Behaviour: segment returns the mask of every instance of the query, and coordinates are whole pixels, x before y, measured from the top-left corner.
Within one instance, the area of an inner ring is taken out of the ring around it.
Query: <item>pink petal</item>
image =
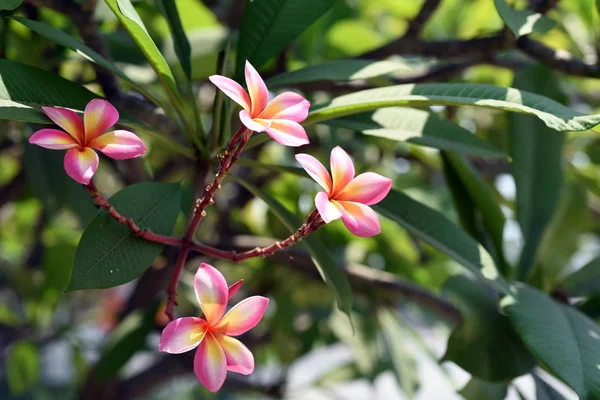
[[[219,271],[210,265],[205,263],[201,263],[199,268],[195,275],[194,282],[194,287],[197,299],[208,323],[212,325],[216,324],[224,314],[228,300],[228,288],[224,277]]]
[[[230,299],[238,292],[244,282],[242,278],[241,280],[240,280],[229,286],[228,291],[228,299]]]
[[[82,150],[75,148],[68,150],[64,159],[64,167],[68,175],[73,179],[79,183],[87,185],[90,181],[97,169],[99,164],[98,154],[90,148],[87,147]]]
[[[29,143],[37,145],[45,148],[58,150],[67,149],[79,146],[75,139],[71,136],[64,132],[56,129],[41,129],[33,134],[29,139]]]
[[[334,203],[330,201],[326,192],[318,192],[315,198],[316,207],[323,220],[326,223],[336,220],[342,217],[342,214],[338,208]]]
[[[336,146],[331,152],[330,161],[333,183],[332,198],[337,198],[337,194],[341,192],[352,180],[355,174],[354,164],[349,156],[340,146]]]
[[[132,132],[124,130],[115,130],[117,131],[108,132],[99,136],[90,143],[89,147],[99,150],[107,156],[117,160],[121,160],[139,157],[144,154],[147,150],[144,144],[140,138]]]
[[[271,122],[267,120],[257,119],[252,119],[249,113],[245,110],[240,110],[239,116],[241,121],[246,127],[252,131],[257,132],[262,132],[271,126]]]
[[[79,144],[83,145],[85,139],[83,122],[77,113],[68,109],[56,107],[47,107],[43,106],[41,107],[44,112],[52,121],[63,129],[73,137]]]
[[[244,333],[256,326],[263,316],[269,302],[269,299],[261,296],[252,296],[242,301],[233,307],[214,328],[227,336],[236,336]]]
[[[183,317],[170,322],[164,329],[162,333],[158,349],[162,352],[173,354],[178,354],[186,352],[196,347],[203,339],[206,333],[206,323],[202,318],[188,317]]]
[[[253,66],[246,60],[245,69],[245,77],[249,95],[251,100],[251,109],[250,113],[253,117],[257,117],[265,108],[269,100],[269,95],[268,90],[263,80]]]
[[[271,119],[285,119],[297,122],[301,122],[306,119],[310,105],[310,102],[300,95],[293,92],[284,92],[273,99],[259,116],[260,118]]]
[[[310,155],[301,153],[296,155],[295,158],[312,178],[322,187],[328,192],[330,192],[332,188],[332,181],[328,171],[316,158]]]
[[[225,354],[228,370],[234,372],[239,373],[244,375],[248,375],[252,373],[255,365],[253,356],[249,349],[237,339],[217,333],[218,334],[214,334]]]
[[[390,179],[378,174],[369,172],[358,175],[336,196],[336,200],[343,201],[349,201],[361,203],[367,205],[375,204],[381,201],[389,192],[392,186],[393,181]]]
[[[84,113],[84,120],[86,143],[89,143],[99,136],[115,124],[116,124],[119,118],[119,114],[115,107],[107,101],[103,99],[94,99],[87,104]]]
[[[269,128],[266,129],[267,134],[273,139],[284,146],[296,147],[310,143],[309,142],[306,132],[302,126],[296,122],[290,120],[280,119],[273,119],[275,120],[270,120],[271,124]]]
[[[212,392],[217,392],[221,387],[225,380],[227,372],[227,361],[223,350],[220,345],[214,337],[212,333],[207,333],[204,339],[199,345],[194,358],[194,371],[196,376],[202,385]]]
[[[381,232],[379,221],[375,212],[369,207],[363,204],[353,202],[341,201],[338,203],[343,207],[342,212],[342,220],[345,226],[355,235],[361,237],[368,237],[376,235]]]
[[[238,83],[231,79],[223,76],[217,75],[213,75],[209,77],[210,81],[221,90],[224,94],[230,98],[238,104],[243,107],[243,109],[249,112],[251,108],[250,105],[250,99],[248,95],[244,89]]]

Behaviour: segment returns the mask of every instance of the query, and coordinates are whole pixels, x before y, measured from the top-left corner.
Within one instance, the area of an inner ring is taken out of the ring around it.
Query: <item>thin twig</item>
[[[437,8],[441,1],[442,0],[426,0],[416,17],[412,19],[404,36],[405,39],[412,38],[416,38],[419,36],[427,22],[431,17]]]

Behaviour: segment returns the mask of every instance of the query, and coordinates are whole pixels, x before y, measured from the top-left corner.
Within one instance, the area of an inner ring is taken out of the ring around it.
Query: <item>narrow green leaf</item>
[[[504,153],[489,143],[465,129],[447,120],[439,118],[433,114],[422,110],[398,107],[380,108],[373,112],[351,115],[327,121],[327,125],[355,130],[364,134],[388,139],[396,141],[407,141],[408,143],[468,154],[485,156],[506,157]]]
[[[417,363],[414,354],[403,340],[406,333],[397,320],[397,317],[393,311],[386,309],[382,309],[376,314],[381,325],[382,332],[387,348],[388,353],[391,359],[399,386],[409,399],[414,399],[416,391],[420,383]]]
[[[60,243],[47,248],[44,252],[42,263],[44,274],[44,284],[43,286],[45,291],[52,291],[52,295],[58,296],[64,292],[68,286],[71,277],[76,251],[76,246],[65,243]]]
[[[147,269],[162,250],[163,246],[134,236],[128,228],[112,219],[106,212],[101,211],[84,231],[77,250],[71,280],[66,291],[97,288],[107,288],[126,283],[136,278]],[[180,208],[181,193],[179,184],[151,183],[139,183],[123,189],[108,200],[123,215],[132,219],[142,228],[149,229],[158,234],[170,235]]]
[[[6,379],[10,392],[15,396],[20,396],[31,390],[33,385],[39,380],[40,372],[40,356],[38,350],[34,344],[25,340],[19,340],[12,345],[5,359],[5,366]]]
[[[540,377],[536,374],[532,374],[534,380],[536,392],[536,400],[565,400],[563,396],[550,385]]]
[[[420,203],[397,191],[392,190],[385,199],[372,207],[386,217],[396,222],[415,235],[436,249],[449,256],[468,269],[480,279],[498,291],[504,293],[508,291],[508,284],[499,273],[489,253],[471,237],[440,213]]]
[[[508,26],[517,38],[524,35],[527,35],[533,32],[544,33],[551,29],[555,26],[555,22],[549,18],[539,13],[537,13],[527,9],[519,10],[515,10],[507,4],[505,0],[493,0],[498,13],[507,26]]]
[[[598,367],[600,356],[600,327],[592,320],[572,307],[558,303],[541,291],[521,283],[516,283],[511,289],[511,294],[507,295],[500,303],[523,340],[533,353],[550,372],[568,385],[579,395],[582,400],[600,398],[600,375]]]
[[[173,0],[157,0],[156,5],[167,20],[171,33],[175,50],[187,79],[191,80],[192,73],[191,68],[191,49],[190,44],[182,25],[176,2]]]
[[[508,388],[508,383],[494,383],[475,378],[472,378],[469,382],[459,393],[465,400],[504,400],[507,394]]]
[[[374,110],[380,108],[395,106],[464,105],[511,111],[521,113],[535,115],[551,128],[560,131],[581,131],[589,129],[600,123],[600,114],[587,115],[576,111],[543,96],[513,88],[506,88],[483,84],[445,83],[426,83],[422,84],[409,84],[370,89],[340,96],[326,103],[320,104],[313,107],[303,125],[309,125],[348,115]]]
[[[569,296],[578,297],[596,296],[600,294],[600,257],[597,257],[575,272],[567,277],[560,286],[563,289],[567,292]]]
[[[463,276],[456,275],[450,278],[446,283],[443,290],[445,296],[460,309],[463,320],[460,326],[455,329],[449,338],[446,351],[443,360],[452,361],[477,378],[492,382],[506,381],[525,374],[535,367],[537,363],[536,359],[527,349],[506,316],[498,312],[498,306],[499,298],[482,285]]]
[[[254,160],[246,158],[240,158],[236,163],[236,165],[269,170],[282,172],[289,173],[302,177],[308,177],[308,175],[303,168],[291,166],[284,166],[272,164],[268,164],[260,163]]]
[[[556,208],[563,181],[562,152],[564,135],[549,128],[533,117],[525,115],[510,115],[509,147],[512,160],[511,166],[517,190],[516,201],[516,216],[522,230],[525,244],[521,256],[518,269],[519,280],[524,280],[532,266],[544,231]],[[563,101],[564,97],[560,91],[556,74],[545,66],[538,65],[519,71],[515,77],[514,84],[516,88],[538,92],[558,101]]]
[[[381,61],[354,59],[347,59],[343,60],[335,60],[315,65],[310,65],[306,67],[295,71],[282,73],[267,80],[267,86],[271,88],[281,87],[291,84],[305,83],[330,80],[335,81],[348,81],[369,79],[397,72],[402,72],[409,71],[413,69],[408,61],[394,60],[387,60]]]
[[[243,13],[237,50],[236,77],[243,77],[244,64],[247,59],[257,69],[281,51],[293,40],[333,6],[336,0],[255,0],[247,2]]]
[[[155,102],[158,101],[140,85],[139,85],[129,77],[119,68],[79,40],[72,36],[46,23],[40,21],[36,21],[17,16],[11,18],[22,24],[34,32],[78,53],[79,55],[109,71],[132,85],[146,97]]]
[[[20,6],[23,1],[24,0],[0,0],[0,10],[14,10]]]
[[[49,124],[53,122],[41,111],[40,106],[57,106],[79,110],[83,110],[89,101],[99,97],[82,86],[41,69],[5,59],[0,59],[0,119]]]
[[[449,152],[444,152],[443,156],[452,166],[454,170],[460,178],[473,203],[481,214],[481,218],[486,231],[491,237],[491,246],[487,246],[496,261],[501,271],[506,272],[506,264],[503,254],[503,235],[505,220],[504,215],[490,188],[489,184],[474,170],[465,158],[457,154]]]
[[[350,285],[345,274],[321,240],[313,233],[302,240],[301,244],[308,250],[322,278],[335,292],[339,308],[350,317],[352,302],[352,293]],[[301,225],[302,221],[289,211],[279,202],[267,193],[240,179],[232,175],[231,178],[243,186],[253,194],[264,201],[291,233],[295,232]]]

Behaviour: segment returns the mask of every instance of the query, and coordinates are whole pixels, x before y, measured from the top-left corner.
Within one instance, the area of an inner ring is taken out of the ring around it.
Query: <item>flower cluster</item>
[[[241,287],[241,281],[228,288],[223,275],[210,265],[202,263],[195,276],[194,285],[195,293],[204,317],[186,317],[173,320],[164,328],[159,347],[160,351],[174,354],[181,353],[197,348],[194,360],[194,370],[198,380],[213,393],[220,389],[225,380],[228,370],[247,375],[255,369],[253,355],[235,336],[241,335],[257,325],[266,310],[269,300],[258,295],[245,299],[226,313],[228,299]],[[105,100],[94,99],[87,106],[82,120],[74,111],[55,107],[42,107],[47,116],[66,132],[50,128],[39,130],[30,137],[29,142],[51,149],[67,149],[64,164],[67,174],[79,183],[93,187],[91,180],[99,164],[97,150],[114,159],[120,160],[142,156],[146,151],[144,144],[134,133],[123,130],[106,131],[119,120],[118,111]],[[355,176],[355,167],[349,155],[339,146],[332,150],[330,160],[331,173],[315,158],[307,154],[296,154],[296,160],[323,189],[315,197],[316,210],[295,236],[307,234],[325,223],[340,219],[353,234],[364,238],[381,233],[377,215],[369,206],[380,202],[391,190],[392,180],[375,173],[369,172]],[[284,91],[269,102],[269,92],[263,80],[250,63],[246,62],[245,75],[248,93],[236,82],[224,76],[213,75],[208,79],[241,107],[239,116],[249,138],[250,132],[264,132],[281,145],[296,147],[310,143],[306,131],[300,124],[307,117],[310,103],[299,94]],[[298,238],[293,235],[284,242],[278,242],[273,246],[280,248],[282,243],[294,243]],[[235,154],[240,152],[244,143],[240,142]],[[315,216],[319,218],[317,225],[312,225]],[[233,138],[230,149],[236,147]]]

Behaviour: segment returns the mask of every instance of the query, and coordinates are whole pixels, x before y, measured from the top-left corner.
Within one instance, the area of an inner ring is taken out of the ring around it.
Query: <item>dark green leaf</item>
[[[451,334],[443,360],[452,361],[476,377],[488,381],[495,382],[509,380],[529,372],[536,364],[536,359],[527,349],[506,316],[501,314],[498,309],[499,298],[496,294],[492,293],[484,286],[463,276],[453,276],[446,283],[444,287],[444,295],[460,309],[463,321]]]
[[[191,47],[182,25],[176,3],[174,0],[157,0],[156,4],[160,11],[166,18],[172,35],[175,51],[180,61],[183,70],[189,80],[191,80],[192,75],[191,68]]]
[[[379,61],[375,60],[345,59],[347,60],[335,60],[315,65],[310,65],[306,67],[295,71],[282,73],[267,80],[267,86],[271,88],[281,87],[291,84],[304,83],[329,80],[338,81],[348,81],[368,79],[401,71],[409,71],[412,69],[409,62],[390,60]]]
[[[501,305],[526,344],[533,353],[550,372],[563,381],[577,393],[582,400],[600,398],[600,372],[598,368],[600,357],[600,327],[593,321],[572,307],[558,303],[544,293],[538,290],[521,283],[516,283],[511,289],[511,293],[501,300]]]
[[[503,256],[503,235],[505,220],[504,215],[490,188],[489,184],[475,171],[464,157],[451,152],[444,152],[443,157],[451,164],[453,169],[459,177],[474,205],[480,213],[482,221],[486,231],[491,237],[491,245],[487,246],[502,271],[506,271],[506,263]]]
[[[524,35],[527,35],[533,32],[544,33],[553,28],[555,24],[555,22],[541,14],[526,9],[522,10],[515,10],[507,4],[505,0],[494,0],[494,2],[497,12],[505,23],[511,30],[517,38]]]
[[[313,107],[303,125],[308,125],[321,122],[348,115],[364,112],[386,107],[399,106],[458,105],[475,106],[534,115],[543,121],[548,127],[560,131],[581,131],[589,129],[600,123],[600,114],[587,115],[576,111],[546,97],[513,88],[506,88],[484,84],[446,83],[425,83],[421,84],[409,84],[370,89],[347,94],[333,99],[327,103],[319,104]]]
[[[160,253],[163,246],[134,236],[128,228],[112,219],[106,212],[101,211],[84,232],[77,249],[72,276],[67,291],[85,289],[113,287],[130,281],[136,278],[146,270]],[[173,228],[180,209],[180,201],[181,193],[179,184],[151,183],[138,183],[122,190],[108,200],[122,215],[133,219],[143,229],[149,229],[158,234],[169,235]]]
[[[313,233],[302,240],[302,244],[310,253],[314,263],[324,281],[334,290],[337,300],[339,308],[350,317],[352,302],[352,293],[350,285],[345,274],[322,241]],[[256,196],[260,198],[268,205],[271,210],[281,221],[291,233],[295,232],[301,225],[302,221],[289,211],[279,202],[270,195],[247,182],[232,176],[235,180]]]
[[[4,119],[48,124],[53,123],[42,112],[39,106],[57,106],[79,110],[83,110],[89,101],[99,96],[94,94],[82,86],[43,70],[16,62],[0,58],[0,119]]]
[[[24,0],[0,0],[0,10],[13,10],[19,7],[23,1]]]
[[[565,400],[564,397],[545,381],[540,377],[536,374],[532,374],[535,383],[536,393],[536,400]]]
[[[389,107],[366,113],[348,116],[327,121],[328,125],[350,129],[369,135],[390,139],[396,141],[406,141],[413,144],[476,155],[488,156],[505,157],[506,155],[486,141],[473,134],[467,130],[447,120],[438,118],[434,114],[421,110],[398,107]]]
[[[378,212],[396,222],[415,235],[436,249],[452,258],[467,268],[483,281],[498,291],[504,293],[508,291],[508,284],[498,272],[493,260],[487,251],[471,237],[440,213],[422,204],[399,192],[392,190],[385,199],[372,207]]]
[[[236,76],[239,78],[243,77],[244,64],[247,59],[257,69],[281,51],[293,40],[333,6],[336,0],[255,0],[246,3],[241,23],[240,34],[237,50]]]
[[[592,296],[600,294],[600,257],[597,257],[575,272],[567,277],[560,286],[567,292],[569,296]]]
[[[38,350],[34,344],[28,341],[21,340],[14,343],[8,352],[5,362],[6,379],[11,393],[16,396],[20,396],[32,389],[32,386],[38,381],[40,373],[40,358]]]
[[[148,98],[154,98],[149,93],[124,73],[121,69],[76,38],[50,25],[40,21],[35,21],[21,17],[15,16],[14,20],[24,25],[31,30],[55,42],[76,52],[88,60],[97,64],[103,68],[119,77],[135,87]]]
[[[466,400],[504,400],[507,394],[508,387],[508,383],[494,383],[475,378],[472,378],[469,382],[459,393]]]
[[[510,144],[510,154],[512,158],[512,169],[517,190],[516,203],[516,216],[523,232],[524,246],[519,265],[519,279],[524,280],[534,262],[536,254],[542,235],[556,208],[563,182],[562,149],[564,141],[564,135],[549,128],[532,116],[522,115],[511,115]],[[514,86],[519,89],[539,92],[558,101],[565,100],[557,85],[558,78],[551,70],[543,66],[534,66],[521,70],[515,77]]]
[[[53,292],[53,295],[60,295],[65,291],[69,283],[71,277],[76,251],[76,246],[71,244],[61,243],[49,247],[44,251],[42,263],[44,274],[44,290]]]
[[[398,382],[403,392],[410,399],[414,398],[417,389],[419,385],[419,377],[417,363],[413,353],[404,340],[406,333],[397,320],[395,313],[387,309],[381,309],[377,315],[379,320],[389,356],[390,356]]]

